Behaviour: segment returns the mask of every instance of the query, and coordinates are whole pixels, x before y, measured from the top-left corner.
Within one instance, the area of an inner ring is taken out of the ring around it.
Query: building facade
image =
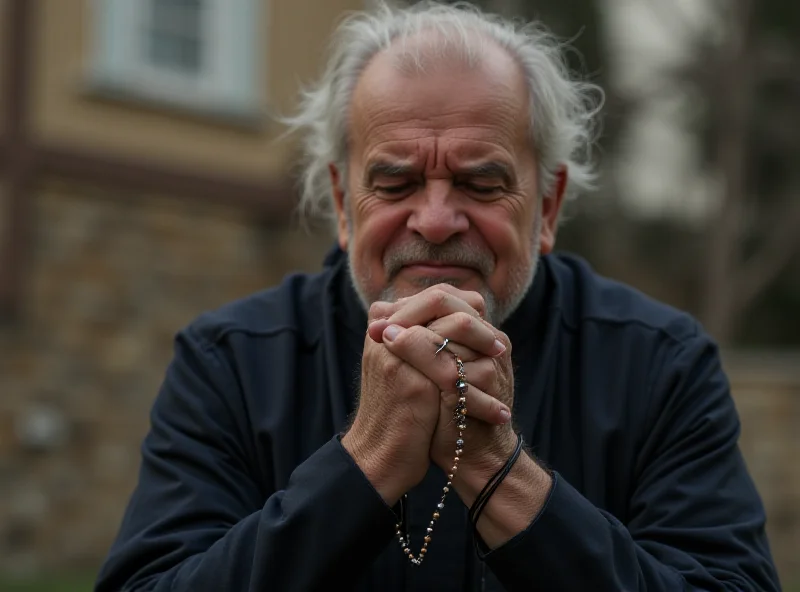
[[[332,239],[324,232],[304,233],[294,217],[293,144],[276,140],[281,131],[271,117],[289,110],[301,84],[317,75],[330,29],[342,11],[359,5],[347,0],[0,0],[0,411],[0,570],[93,569],[110,543],[137,475],[139,442],[147,427],[147,414],[171,354],[173,333],[202,311],[276,283],[289,271],[317,269]]]
[[[270,117],[290,111],[300,83],[316,76],[326,51],[326,37],[341,13],[362,3],[349,0],[0,0],[0,475],[0,572],[95,569],[111,542],[137,476],[140,443],[148,425],[148,413],[170,357],[174,333],[202,311],[276,283],[289,271],[317,269],[331,240],[325,232],[304,233],[297,228],[291,174],[296,159],[293,144],[275,141],[281,131]],[[768,364],[751,355],[734,355],[728,363],[744,425],[742,445],[768,508],[774,551],[785,579],[799,576],[800,522],[800,359]]]

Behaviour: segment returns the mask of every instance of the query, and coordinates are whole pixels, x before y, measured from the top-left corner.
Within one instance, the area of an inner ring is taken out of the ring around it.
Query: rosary
[[[458,436],[455,445],[455,454],[452,467],[447,477],[447,483],[443,488],[441,498],[432,516],[418,556],[414,555],[410,548],[410,537],[408,532],[403,532],[402,519],[396,526],[396,533],[402,550],[413,565],[421,565],[426,555],[435,525],[440,516],[440,511],[444,509],[444,503],[458,469],[458,465],[464,446],[463,434],[466,429],[466,395],[468,388],[463,362],[458,355],[453,354],[457,367],[458,378],[455,385],[459,396],[458,402],[454,410],[453,419],[457,426]],[[449,339],[445,338],[434,355],[438,355],[449,344]],[[406,493],[401,500],[401,508],[405,508],[407,497]],[[404,514],[403,509],[400,514]]]

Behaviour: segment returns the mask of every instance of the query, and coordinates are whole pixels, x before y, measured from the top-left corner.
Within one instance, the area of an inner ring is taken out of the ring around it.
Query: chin
[[[462,278],[457,279],[445,277],[426,277],[416,278],[412,281],[407,280],[390,282],[382,288],[371,286],[367,278],[360,277],[353,272],[353,266],[348,266],[351,281],[364,310],[368,311],[371,304],[377,301],[394,302],[402,298],[413,296],[427,288],[439,284],[446,283],[463,290],[471,290],[480,293],[484,298],[486,309],[485,320],[498,328],[517,307],[531,283],[533,275],[528,278],[525,289],[520,290],[520,295],[510,306],[504,302],[499,300],[494,293],[485,282],[480,282],[480,286],[475,286],[473,281],[466,281]]]

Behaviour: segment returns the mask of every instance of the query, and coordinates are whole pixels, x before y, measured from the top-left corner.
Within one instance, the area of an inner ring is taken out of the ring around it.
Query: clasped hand
[[[360,396],[357,413],[351,427],[342,442],[384,499],[391,504],[423,479],[432,460],[447,473],[452,463],[458,431],[452,415],[459,396],[455,385],[458,377],[453,353],[463,360],[467,381],[467,429],[464,434],[465,444],[454,486],[459,491],[459,480],[472,470],[491,475],[508,458],[516,443],[511,420],[514,391],[511,345],[506,335],[484,320],[485,305],[482,296],[475,292],[466,292],[445,284],[435,286],[393,303],[377,302],[371,306],[363,356]],[[434,355],[446,336],[450,340],[446,351]]]

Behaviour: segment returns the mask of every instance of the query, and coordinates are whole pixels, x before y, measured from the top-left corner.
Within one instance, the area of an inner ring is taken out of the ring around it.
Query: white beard
[[[532,285],[538,265],[542,222],[540,214],[536,219],[536,224],[531,243],[531,259],[529,265],[513,269],[509,279],[507,296],[501,299],[489,289],[487,280],[490,269],[486,260],[464,254],[464,250],[449,250],[454,255],[458,251],[458,259],[467,259],[484,273],[483,288],[478,290],[484,298],[486,309],[485,319],[495,327],[500,327],[520,305]],[[409,294],[397,294],[394,286],[390,283],[380,293],[372,295],[366,293],[365,287],[371,278],[355,273],[356,263],[353,258],[353,248],[348,248],[348,269],[352,284],[366,312],[374,301],[395,302],[398,298]],[[432,278],[420,278],[417,282],[420,291],[437,284],[447,283],[458,287],[456,281],[451,279],[430,277]],[[437,259],[437,245],[426,245],[419,248],[434,254],[427,259]],[[353,233],[350,232],[348,243],[351,247],[354,243]],[[393,267],[391,262],[388,267]]]

